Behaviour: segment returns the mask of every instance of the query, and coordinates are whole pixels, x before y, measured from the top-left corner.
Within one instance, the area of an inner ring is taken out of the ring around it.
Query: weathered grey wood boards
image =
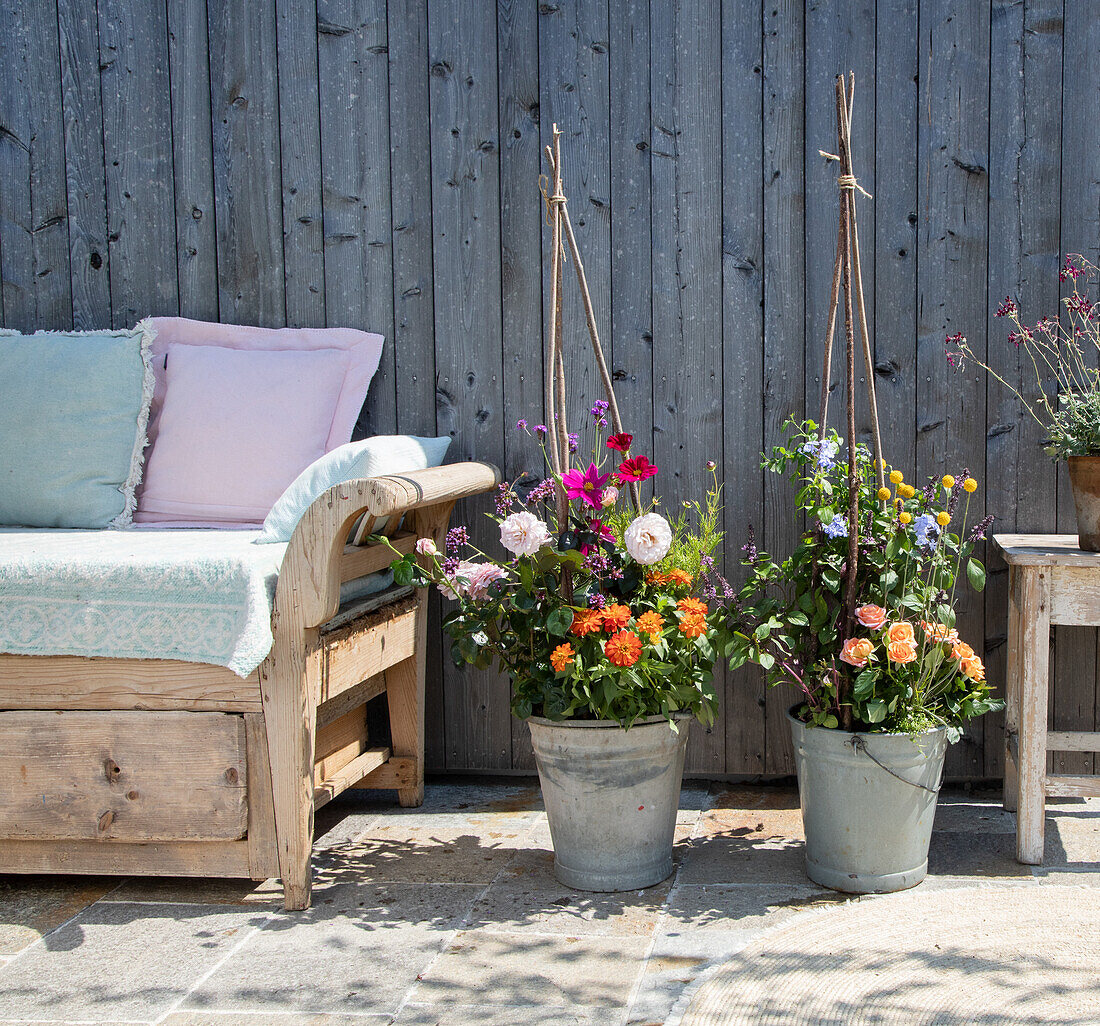
[[[360,426],[363,430],[454,433],[453,458],[488,458],[513,475],[542,473],[537,451],[513,423],[542,416],[543,251],[550,245],[537,187],[540,148],[560,123],[570,207],[625,419],[662,467],[661,491],[671,503],[697,486],[704,460],[716,459],[727,483],[727,565],[734,568],[748,523],[774,552],[798,535],[783,488],[760,473],[757,458],[789,413],[815,409],[836,224],[836,171],[818,156],[836,137],[828,83],[850,69],[859,83],[853,141],[859,180],[875,198],[859,204],[863,267],[886,452],[909,476],[967,462],[1002,530],[1071,530],[1072,502],[1030,428],[996,381],[951,375],[942,359],[943,334],[960,329],[1000,372],[1020,371],[991,308],[1011,292],[1037,317],[1054,309],[1059,250],[1099,255],[1100,141],[1096,119],[1100,8],[1089,0],[829,0],[497,0],[152,0],[148,3],[27,0],[0,9],[0,263],[3,324],[23,328],[130,322],[143,313],[374,328],[393,339]],[[530,769],[525,733],[512,733],[504,683],[497,675],[451,671],[436,630],[434,664],[428,675],[428,758],[437,769]],[[724,682],[725,716],[709,735],[697,732],[688,769],[713,774],[791,773],[785,693],[763,691],[753,670]],[[1096,632],[1057,627],[1051,714],[1056,729],[1097,727]],[[988,593],[967,612],[968,633],[984,635],[991,678],[1003,677],[1008,571],[993,557]],[[985,717],[951,756],[952,775],[993,776],[1002,768],[999,717]],[[600,393],[579,307],[566,312],[574,424]],[[1057,753],[1059,772],[1088,772],[1092,754]],[[483,527],[474,503],[459,516]],[[839,361],[832,387],[845,388]]]

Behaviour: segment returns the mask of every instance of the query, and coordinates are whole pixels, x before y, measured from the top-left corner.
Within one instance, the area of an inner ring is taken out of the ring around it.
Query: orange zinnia
[[[675,568],[668,571],[654,571],[647,575],[647,582],[653,585],[665,585],[680,588],[688,588],[693,584],[693,578],[689,573],[679,568]]]
[[[602,610],[602,621],[605,628],[609,631],[617,631],[625,628],[631,617],[630,608],[621,604],[610,604]]]
[[[704,616],[699,613],[691,613],[684,616],[679,625],[680,632],[687,638],[697,638],[704,634],[706,630],[706,622]]]
[[[677,604],[677,608],[686,614],[703,616],[708,612],[708,608],[707,604],[693,597],[687,597],[680,600]]]
[[[628,631],[620,631],[605,642],[604,649],[608,659],[613,664],[620,667],[628,667],[634,665],[638,660],[641,654],[642,644],[636,634]]]
[[[570,643],[564,643],[555,648],[551,654],[550,659],[552,666],[556,672],[560,672],[570,665],[573,664],[575,653]]]
[[[660,640],[661,634],[664,624],[663,618],[656,611],[648,611],[636,619],[636,629],[649,635],[651,642],[655,644]]]
[[[573,634],[579,637],[592,633],[600,631],[602,624],[602,616],[599,610],[583,609],[575,612],[571,629]]]

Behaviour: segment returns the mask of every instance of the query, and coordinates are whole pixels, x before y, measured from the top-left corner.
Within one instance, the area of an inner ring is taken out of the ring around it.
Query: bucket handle
[[[857,752],[861,752],[871,759],[875,764],[900,781],[925,791],[934,796],[938,795],[943,783],[943,773],[941,769],[940,781],[934,789],[918,782],[912,781],[900,775],[877,759],[869,750],[863,738],[858,735],[852,734],[847,743]]]

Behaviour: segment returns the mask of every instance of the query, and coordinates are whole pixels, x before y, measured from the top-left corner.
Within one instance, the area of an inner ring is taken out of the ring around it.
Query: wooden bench
[[[310,902],[314,810],[349,787],[396,789],[401,806],[416,806],[423,800],[424,706],[427,593],[398,588],[340,611],[340,585],[387,568],[394,557],[387,546],[365,540],[380,525],[399,551],[411,552],[417,537],[431,537],[441,548],[455,501],[494,488],[500,475],[488,464],[463,463],[394,476],[352,481],[332,488],[312,505],[291,536],[277,582],[271,653],[245,680],[220,666],[176,661],[0,655],[0,873],[80,873],[282,878],[287,909],[305,909]],[[387,699],[391,743],[387,748],[369,745],[364,704],[383,693]]]

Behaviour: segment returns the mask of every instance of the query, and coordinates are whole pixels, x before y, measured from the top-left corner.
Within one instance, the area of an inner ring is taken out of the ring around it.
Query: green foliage
[[[877,478],[870,453],[860,445],[848,456],[855,459],[859,519],[855,604],[872,625],[849,621],[847,608],[849,471],[841,440],[834,432],[819,441],[815,423],[787,424],[789,442],[763,458],[763,469],[789,478],[808,527],[788,557],[778,561],[765,552],[747,560],[749,575],[731,619],[731,633],[724,652],[734,668],[752,660],[765,668],[768,683],[793,682],[805,695],[800,714],[807,723],[836,728],[848,710],[855,728],[885,731],[913,730],[920,724],[945,724],[956,738],[959,724],[1001,705],[992,696],[979,659],[962,658],[968,650],[956,646],[954,601],[961,568],[972,588],[984,588],[985,572],[966,536],[966,512],[959,535],[935,524],[935,516],[953,514],[975,485],[959,480],[947,488],[936,478],[919,492],[898,481],[887,502],[879,499]],[[907,623],[895,635],[912,639],[912,647],[890,650],[890,626]],[[845,643],[867,643],[865,652],[846,652]]]
[[[689,504],[670,525],[673,539],[667,556],[654,566],[640,566],[626,552],[622,537],[636,514],[626,509],[603,509],[598,515],[614,540],[600,537],[591,527],[591,511],[571,512],[568,524],[558,525],[551,509],[524,509],[545,516],[551,538],[534,553],[496,561],[479,552],[486,562],[460,564],[453,549],[449,569],[438,554],[406,555],[392,562],[395,583],[420,587],[434,584],[458,603],[441,622],[452,641],[449,653],[457,666],[485,670],[495,667],[512,678],[512,711],[518,718],[540,715],[552,719],[606,719],[628,726],[642,718],[689,713],[708,726],[714,719],[717,701],[712,675],[726,640],[724,612],[687,596],[705,586],[713,569],[711,554],[720,542],[720,489],[715,482],[702,503]],[[483,587],[472,587],[469,575],[487,567],[498,568],[501,578]],[[606,606],[612,621],[606,623],[595,606]],[[622,656],[614,647],[616,637],[628,647]],[[519,500],[508,492],[508,506]]]

